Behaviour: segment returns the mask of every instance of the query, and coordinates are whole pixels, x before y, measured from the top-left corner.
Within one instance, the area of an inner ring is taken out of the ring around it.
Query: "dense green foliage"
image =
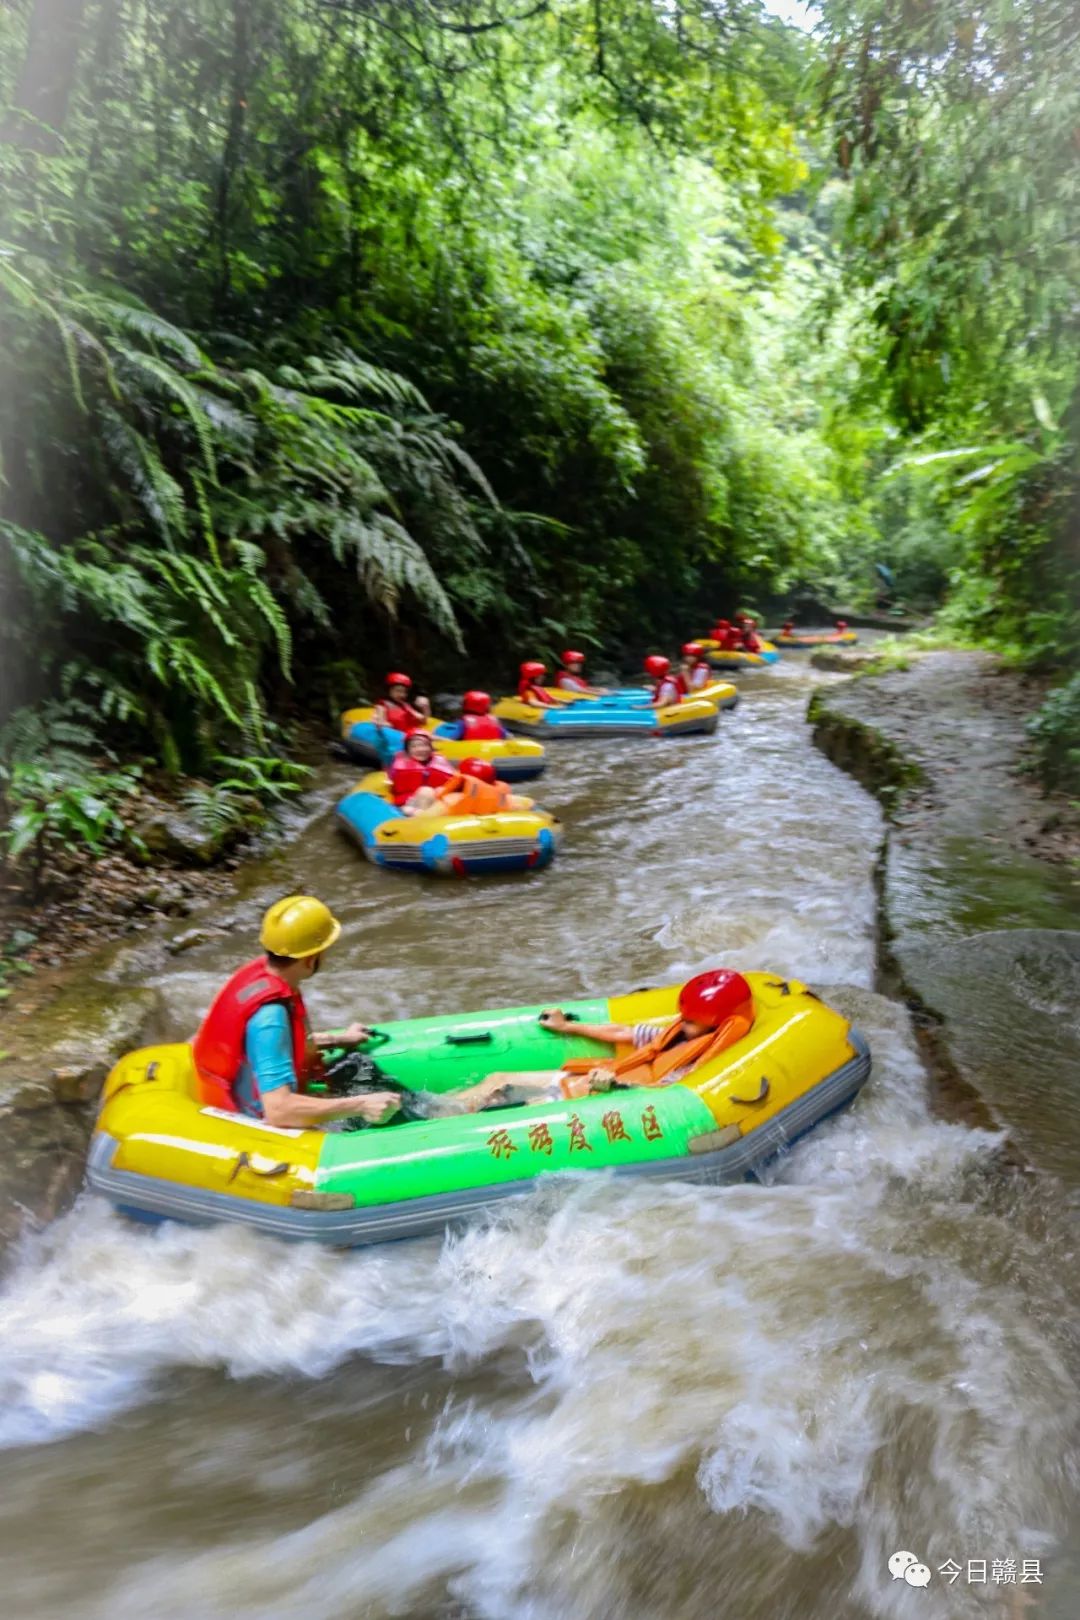
[[[392,655],[432,680],[459,678],[476,659],[505,676],[520,649],[548,654],[566,637],[637,654],[740,599],[765,605],[795,588],[857,603],[873,599],[875,559],[894,569],[899,598],[930,603],[948,589],[956,618],[1053,663],[1076,646],[1077,307],[1075,14],[1066,2],[827,0],[816,37],[783,26],[755,0],[362,0],[24,0],[0,19],[0,432],[6,684],[16,703],[85,702],[123,753],[228,780],[227,758],[272,755],[280,739],[267,717],[300,702],[345,700]],[[43,65],[40,39],[67,40]]]

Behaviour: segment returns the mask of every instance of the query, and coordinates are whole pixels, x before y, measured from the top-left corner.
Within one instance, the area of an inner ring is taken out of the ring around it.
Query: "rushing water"
[[[472,1620],[858,1620],[1039,1612],[1073,1620],[1080,1583],[1068,1576],[1077,1487],[1067,1464],[1075,1419],[1077,1291],[1066,1196],[1045,1177],[1004,1174],[994,1136],[932,1118],[905,1011],[874,994],[874,857],[883,831],[875,803],[813,750],[802,722],[808,675],[788,669],[745,681],[746,700],[713,741],[617,745],[609,760],[566,746],[540,787],[568,826],[564,853],[552,871],[526,879],[461,885],[378,873],[321,817],[288,849],[247,873],[229,933],[180,959],[162,980],[178,1034],[190,1029],[224,971],[240,959],[270,898],[307,887],[331,899],[346,928],[313,997],[317,1022],[542,1000],[672,980],[719,960],[807,977],[859,1021],[874,1046],[874,1076],[855,1109],[806,1140],[761,1184],[709,1190],[588,1180],[550,1184],[455,1237],[341,1255],[232,1230],[136,1229],[90,1199],[29,1246],[0,1298],[0,1531],[6,1620],[381,1620],[385,1616]],[[970,1585],[966,1560],[1041,1559],[1045,1585]],[[887,1558],[910,1547],[934,1572],[926,1591],[889,1578]],[[937,1570],[951,1557],[966,1571],[953,1586]]]

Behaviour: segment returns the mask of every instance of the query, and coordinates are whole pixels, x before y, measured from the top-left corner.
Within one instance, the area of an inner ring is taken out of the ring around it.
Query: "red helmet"
[[[564,666],[574,663],[585,663],[585,654],[578,650],[571,649],[564,651],[561,655],[561,660]]]
[[[488,760],[469,757],[461,762],[460,769],[460,774],[472,777],[487,783],[496,783],[496,772],[494,764]]]
[[[660,655],[650,655],[645,658],[643,667],[647,673],[655,678],[661,678],[670,671],[670,661],[667,657]]]
[[[411,678],[408,674],[401,672],[389,672],[385,678],[387,688],[397,685],[403,686],[407,688],[411,687],[413,683]]]
[[[522,679],[535,682],[541,679],[546,671],[546,666],[538,661],[526,661],[521,664],[519,673]]]
[[[716,969],[697,975],[683,986],[679,998],[679,1012],[684,1019],[715,1030],[730,1017],[737,1014],[753,1019],[752,993],[746,980],[740,973],[729,969]]]
[[[724,619],[719,619],[716,624],[715,629],[725,630],[731,628],[730,620]]]
[[[782,626],[782,633],[789,634],[794,631],[794,621],[790,619],[787,619]]]
[[[470,690],[464,694],[462,705],[464,714],[484,715],[490,711],[491,699],[489,693],[479,690]]]
[[[684,657],[689,658],[701,658],[703,655],[703,648],[700,642],[694,641],[684,643],[681,650]]]
[[[838,619],[836,622],[836,627],[838,631],[845,631],[848,627],[847,621],[843,619]]]

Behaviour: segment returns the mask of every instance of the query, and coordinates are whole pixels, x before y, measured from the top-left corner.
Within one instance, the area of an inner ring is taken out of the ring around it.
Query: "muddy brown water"
[[[876,803],[812,749],[802,717],[812,671],[794,664],[744,681],[745,701],[713,740],[556,751],[540,795],[566,819],[566,850],[552,871],[523,879],[461,885],[382,874],[365,864],[321,811],[291,845],[244,874],[227,933],[157,971],[178,1034],[188,1030],[278,894],[305,887],[331,898],[346,928],[313,998],[317,1022],[546,1000],[676,979],[716,960],[806,977],[858,1020],[874,1045],[874,1077],[855,1108],[802,1143],[760,1183],[717,1189],[555,1181],[457,1236],[342,1255],[238,1231],[132,1227],[91,1198],[27,1246],[0,1296],[0,1549],[8,1620],[375,1620],[395,1616],[453,1620],[844,1620],[1077,1613],[1075,1441],[1078,1301],[1072,1200],[1080,1183],[1080,1120],[1065,1116],[1070,1149],[1024,1175],[1002,1173],[996,1135],[933,1118],[905,1010],[875,994],[873,865],[883,829]],[[1044,1054],[1054,1051],[1053,1015],[1076,984],[1058,958],[1030,975],[1048,1013]],[[891,1578],[886,1562],[897,1549],[913,1550],[932,1571],[925,1591]],[[1053,1088],[1031,1087],[1046,1135],[1054,1117]],[[315,802],[328,806],[350,774],[327,772]],[[1015,1581],[989,1579],[994,1560],[1015,1562]],[[987,1561],[987,1584],[968,1581],[968,1560]],[[115,971],[139,972],[139,947]]]

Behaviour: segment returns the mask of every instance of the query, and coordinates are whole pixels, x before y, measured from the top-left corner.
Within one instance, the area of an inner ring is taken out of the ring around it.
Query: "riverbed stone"
[[[209,831],[190,813],[158,800],[150,800],[132,829],[134,836],[141,841],[149,858],[162,857],[188,866],[209,866],[219,858],[230,843],[229,829]]]
[[[14,1240],[26,1225],[50,1221],[70,1206],[81,1185],[86,1151],[93,1124],[93,1104],[112,1065],[125,1051],[148,1043],[161,1033],[162,1005],[157,989],[109,985],[96,982],[67,986],[55,999],[26,1018],[22,1027],[3,1034],[7,1052],[0,1064],[0,1119],[3,1123],[4,1153],[0,1160],[0,1245]]]

